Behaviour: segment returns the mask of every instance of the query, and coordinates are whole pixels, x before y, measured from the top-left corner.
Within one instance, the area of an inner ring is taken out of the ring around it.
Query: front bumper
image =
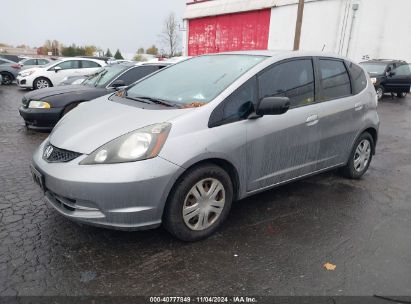
[[[20,116],[24,119],[27,126],[34,129],[51,129],[54,127],[61,117],[64,108],[36,109],[26,108],[22,106],[19,109]]]
[[[33,155],[33,166],[43,175],[46,199],[59,213],[71,219],[82,223],[111,228],[126,230],[134,230],[150,228],[160,225],[164,206],[169,192],[176,179],[182,172],[182,168],[159,157],[142,161],[118,164],[96,165],[79,165],[79,162],[87,156],[85,154],[67,163],[47,163],[42,157],[45,142],[43,142]]]
[[[33,80],[28,77],[17,76],[16,79],[17,85],[22,88],[32,88],[33,86]]]

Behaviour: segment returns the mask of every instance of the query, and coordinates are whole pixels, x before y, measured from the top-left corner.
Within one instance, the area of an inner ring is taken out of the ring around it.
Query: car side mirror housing
[[[60,71],[61,69],[62,71],[62,68],[58,66],[54,67],[53,69],[55,72],[56,73]]]
[[[289,110],[290,106],[290,101],[288,97],[264,97],[260,102],[255,114],[259,116],[270,115],[280,115],[285,113]]]
[[[118,79],[114,81],[110,86],[111,88],[118,89],[122,87],[125,87],[126,85],[124,81],[125,80],[122,80]]]
[[[395,75],[396,75],[395,71],[390,71],[389,74],[390,77],[394,76]]]

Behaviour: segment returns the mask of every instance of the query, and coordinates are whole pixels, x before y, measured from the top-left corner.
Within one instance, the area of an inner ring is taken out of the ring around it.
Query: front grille
[[[50,144],[49,144],[47,145],[46,145],[44,150],[43,153],[43,159],[47,161],[48,162],[68,162],[80,156],[82,154],[76,152],[60,149]]]

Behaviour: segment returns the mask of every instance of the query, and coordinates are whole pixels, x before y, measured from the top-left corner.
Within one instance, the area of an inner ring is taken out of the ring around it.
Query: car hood
[[[169,109],[165,108],[149,109],[144,109],[139,107],[112,101],[105,96],[89,102],[81,104],[76,108],[68,113],[56,126],[53,130],[50,136],[50,143],[59,148],[85,154],[89,154],[101,146],[114,139],[120,136],[140,128],[157,123],[165,122],[192,110],[193,109]]]
[[[27,100],[42,100],[49,97],[59,95],[70,93],[75,93],[80,94],[86,92],[84,91],[89,91],[96,90],[96,88],[83,85],[69,85],[65,86],[62,86],[52,87],[41,89],[35,90],[26,94],[25,96]]]

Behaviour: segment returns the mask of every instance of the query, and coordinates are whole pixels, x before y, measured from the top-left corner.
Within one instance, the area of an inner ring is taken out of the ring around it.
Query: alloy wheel
[[[182,211],[184,222],[189,229],[193,230],[205,230],[214,224],[220,216],[224,208],[225,202],[225,190],[223,184],[215,178],[208,178],[200,181],[195,184],[188,193],[185,199]]]
[[[49,87],[49,85],[48,81],[47,81],[43,79],[39,79],[38,81],[37,79],[36,85],[37,89],[40,89]]]
[[[371,154],[371,145],[369,140],[365,139],[359,143],[359,144],[356,149],[354,156],[354,169],[358,172],[362,172],[367,166],[369,162]]]
[[[2,76],[2,80],[3,84],[8,85],[12,83],[12,78],[9,76],[11,75],[5,74],[3,75]]]

